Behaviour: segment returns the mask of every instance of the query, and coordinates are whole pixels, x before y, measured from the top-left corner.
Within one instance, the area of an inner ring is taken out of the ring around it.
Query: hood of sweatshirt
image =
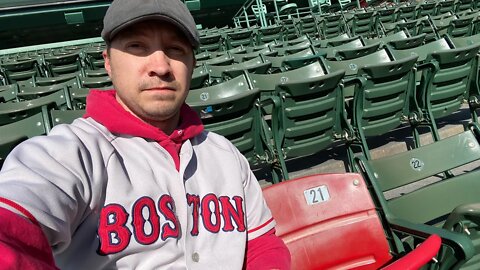
[[[204,129],[202,122],[196,113],[187,104],[183,104],[180,111],[180,122],[176,129],[169,135],[165,134],[162,130],[143,121],[124,109],[116,100],[116,90],[91,90],[87,98],[87,104],[85,118],[90,117],[104,126],[113,134],[118,135],[128,135],[153,140],[159,143],[163,148],[167,150],[174,160],[177,171],[180,164],[179,153],[182,143],[200,134]]]

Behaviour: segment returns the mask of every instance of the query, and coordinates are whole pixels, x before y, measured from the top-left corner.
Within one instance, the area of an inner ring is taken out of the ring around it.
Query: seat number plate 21
[[[304,191],[304,194],[307,204],[310,205],[321,203],[329,200],[330,199],[330,195],[326,185],[322,185],[317,187],[311,188]]]

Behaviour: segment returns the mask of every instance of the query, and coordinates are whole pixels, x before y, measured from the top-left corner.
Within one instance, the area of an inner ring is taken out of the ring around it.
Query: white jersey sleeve
[[[102,185],[92,179],[101,179],[104,172],[106,156],[113,149],[107,149],[102,153],[100,147],[89,147],[88,144],[97,144],[93,141],[87,142],[80,140],[77,134],[71,131],[76,127],[62,125],[53,129],[49,136],[42,136],[33,138],[22,143],[13,150],[6,160],[0,174],[0,197],[16,202],[30,212],[41,224],[45,233],[55,252],[60,251],[69,245],[71,236],[76,228],[82,223],[84,218],[90,211],[89,203],[97,199],[96,196],[101,196]],[[98,153],[92,153],[96,148]],[[81,132],[89,132],[85,130]]]

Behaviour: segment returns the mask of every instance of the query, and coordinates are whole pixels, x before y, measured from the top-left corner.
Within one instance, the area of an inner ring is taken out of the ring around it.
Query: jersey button
[[[192,255],[192,260],[195,262],[199,262],[199,254],[196,252],[195,251]]]

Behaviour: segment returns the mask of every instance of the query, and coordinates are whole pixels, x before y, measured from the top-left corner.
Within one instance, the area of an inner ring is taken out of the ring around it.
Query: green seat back
[[[332,60],[324,59],[324,64],[329,71],[345,70],[345,77],[350,78],[356,76],[360,67],[373,63],[385,63],[391,61],[390,57],[385,49],[382,49],[371,54],[361,57],[345,60]],[[353,97],[354,87],[348,85],[344,92],[345,97]]]
[[[257,89],[250,87],[247,78],[243,75],[212,86],[191,90],[187,96],[186,103],[194,109],[199,114],[206,129],[224,136],[228,139],[244,154],[251,164],[255,164],[259,162],[258,155],[264,155],[259,140],[260,139],[258,106],[255,105],[260,93]]]
[[[42,74],[38,65],[37,59],[31,59],[2,61],[0,64],[0,69],[5,76],[8,84],[12,84],[16,82],[24,81],[32,79],[32,77],[37,76],[41,76]]]
[[[355,12],[353,17],[349,22],[351,30],[351,34],[355,36],[356,35],[366,35],[364,36],[372,35],[374,32],[375,26],[375,22],[374,11],[369,11],[367,12]]]
[[[345,128],[343,120],[343,103],[340,82],[344,75],[344,71],[338,71],[329,74],[306,77],[289,77],[285,80],[277,82],[275,89],[275,95],[274,99],[278,100],[273,109],[272,114],[272,130],[277,156],[281,166],[281,171],[277,174],[282,174],[282,179],[288,179],[288,170],[284,159],[309,155],[316,153],[329,147],[337,140]]]
[[[1,85],[0,88],[0,103],[2,103],[16,100],[17,98],[18,89],[18,85],[16,84],[11,84],[7,85]]]
[[[272,63],[268,62],[263,62],[261,58],[257,57],[244,62],[230,65],[222,66],[218,66],[210,65],[206,66],[207,71],[210,76],[212,80],[216,80],[216,82],[219,82],[231,79],[238,76],[242,75],[246,71],[252,73],[265,74],[271,67]]]
[[[56,84],[45,86],[23,86],[19,87],[19,88],[17,96],[20,100],[29,100],[36,99],[43,96],[53,93],[60,90],[60,91],[64,91],[65,94],[68,94],[68,84],[66,83],[58,83],[60,84]]]
[[[424,70],[422,80],[420,87],[421,91],[417,96],[419,105],[436,119],[449,115],[460,109],[464,98],[467,94],[469,90],[472,71],[471,70],[477,54],[480,48],[480,44],[475,44],[470,46],[461,48],[432,52],[426,60],[431,61],[433,67]]]
[[[404,117],[408,116],[408,102],[410,92],[414,90],[415,85],[413,68],[416,62],[416,55],[400,60],[376,64],[369,64],[359,68],[358,75],[361,83],[357,84],[355,91],[352,121],[352,126],[359,132],[358,136],[368,155],[368,149],[366,137],[382,135],[401,125],[403,121]]]
[[[226,41],[227,49],[231,49],[242,45],[245,46],[252,46],[254,41],[253,34],[253,30],[249,29],[242,29],[236,31],[227,33],[226,36]]]
[[[256,38],[257,44],[265,44],[274,41],[283,41],[283,26],[281,25],[269,25],[271,26],[262,27],[258,29],[257,30]]]
[[[271,63],[270,73],[274,73],[286,71],[286,70],[298,68],[306,65],[311,57],[314,55],[312,49],[308,48],[301,51],[285,56],[273,56],[261,55],[265,62]],[[307,60],[306,62],[301,60],[303,59]]]
[[[0,125],[0,134],[2,134],[0,137],[0,169],[3,163],[3,162],[12,149],[21,142],[31,137],[39,135],[43,135],[47,133],[46,122],[44,116],[40,111],[27,117],[21,119],[15,122],[12,122],[5,125]]]
[[[291,80],[305,79],[311,77],[316,77],[320,75],[325,75],[325,69],[319,61],[315,62],[300,68],[279,73],[269,74],[249,74],[250,81],[255,88],[258,88],[261,92],[262,97],[265,97],[271,95],[279,84],[286,83]]]
[[[61,108],[66,106],[68,97],[62,89],[58,91],[53,93],[36,99],[26,101],[22,101],[13,103],[0,103],[0,125],[4,125],[10,123],[18,121],[40,112],[47,113],[47,110],[51,108]]]
[[[340,60],[345,60],[362,57],[373,53],[379,50],[380,46],[380,43],[374,43],[362,47],[345,49],[341,49],[336,51],[335,57]]]
[[[355,36],[351,37],[347,34],[346,33],[327,39],[312,40],[312,45],[316,48],[336,47],[352,41],[356,40],[357,44],[360,44],[357,46],[362,46],[362,44],[361,40],[359,36]]]
[[[43,59],[45,66],[46,66],[50,76],[57,76],[65,74],[70,74],[80,72],[82,68],[80,61],[80,55],[77,53],[61,53],[63,54],[46,55]]]
[[[84,115],[85,115],[86,111],[84,110],[62,110],[54,109],[50,111],[51,122],[53,126],[55,126],[61,124],[68,124],[72,123],[75,119],[80,118]]]
[[[388,41],[388,43],[387,44],[393,48],[398,50],[409,49],[421,46],[424,42],[426,37],[426,33],[424,33],[419,35],[403,38],[401,39]]]
[[[205,66],[205,65],[195,67],[193,72],[190,84],[190,89],[194,89],[203,87],[208,86],[209,82],[209,74]]]

